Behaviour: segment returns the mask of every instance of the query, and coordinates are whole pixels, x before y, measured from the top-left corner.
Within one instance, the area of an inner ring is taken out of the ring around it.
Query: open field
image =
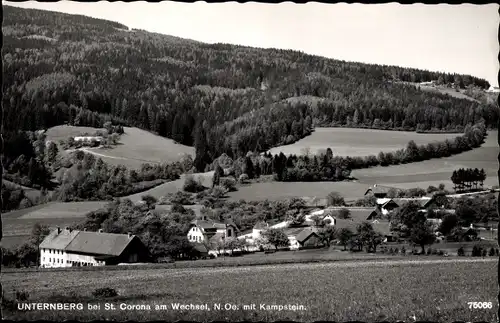
[[[460,99],[464,99],[476,102],[479,102],[475,99],[465,94],[465,90],[461,90],[457,92],[454,88],[450,88],[445,86],[439,85],[432,86],[428,85],[421,85],[420,83],[416,82],[396,82],[399,83],[410,85],[412,85],[416,87],[420,87],[420,90],[430,92],[439,93]]]
[[[172,140],[155,135],[147,131],[136,128],[124,127],[125,133],[120,137],[119,144],[111,149],[90,148],[86,150],[92,152],[102,155],[109,157],[105,160],[114,165],[127,163],[129,167],[139,168],[144,163],[156,163],[171,162],[179,160],[183,154],[189,154],[194,158],[195,153],[194,148],[176,143]]]
[[[94,148],[84,148],[86,152],[92,153],[101,158],[106,162],[113,165],[122,165],[132,168],[140,168],[143,163],[155,163],[172,162],[180,159],[183,154],[189,154],[194,158],[195,153],[194,148],[175,143],[173,140],[161,137],[147,131],[136,128],[128,127],[124,127],[125,133],[120,136],[119,144],[110,149]],[[77,136],[86,133],[93,134],[97,131],[102,129],[85,127],[65,126],[57,126],[47,130],[47,139],[56,141],[57,142],[61,139],[67,139],[72,136]]]
[[[272,148],[270,151],[273,155],[282,152],[286,155],[293,154],[303,154],[303,148],[309,148],[311,154],[315,154],[320,150],[332,149],[334,155],[343,156],[361,156],[376,155],[381,151],[385,152],[394,151],[405,147],[410,140],[414,140],[418,144],[425,144],[436,141],[441,141],[447,138],[453,139],[461,134],[418,134],[413,132],[394,131],[363,129],[324,127],[326,128],[317,127],[312,134],[292,144]]]
[[[498,185],[498,157],[499,149],[497,141],[498,131],[489,131],[487,138],[481,147],[449,157],[424,161],[415,163],[385,167],[380,166],[367,169],[355,170],[351,173],[361,183],[372,184],[377,183],[383,185],[387,185],[404,188],[415,187],[419,187],[426,188],[430,185],[439,185],[439,183],[444,183],[448,189],[452,189],[453,185],[450,179],[452,172],[460,168],[483,168],[488,176],[485,182],[485,186],[490,187],[494,185]]]
[[[346,201],[352,201],[363,197],[368,187],[363,183],[349,182],[295,182],[291,183],[281,182],[272,182],[256,183],[246,186],[240,186],[237,192],[228,193],[230,200],[237,200],[241,199],[250,200],[277,200],[295,197],[302,197],[308,199],[315,197],[319,199],[325,199],[328,194],[333,191],[337,191],[343,196]],[[325,202],[320,201],[318,205]]]
[[[3,284],[6,295],[15,288],[29,292],[31,302],[45,301],[54,302],[62,301],[81,302],[86,308],[81,311],[40,311],[16,312],[4,310],[4,317],[8,319],[37,319],[60,320],[68,319],[85,320],[103,319],[124,320],[182,320],[211,321],[215,320],[236,321],[248,320],[253,321],[293,320],[302,321],[324,320],[341,321],[359,320],[364,321],[400,320],[435,321],[494,321],[498,310],[497,299],[497,259],[452,259],[347,261],[330,263],[274,265],[266,266],[183,269],[139,269],[129,268],[113,271],[113,276],[105,271],[69,271],[66,275],[59,271],[4,273]],[[102,287],[115,288],[120,295],[114,298],[98,301],[91,295],[92,291]],[[170,303],[191,304],[208,304],[209,310],[173,310]],[[492,302],[492,309],[469,309],[467,301]],[[141,304],[151,306],[151,310],[119,310],[121,304]],[[297,305],[295,310],[261,309],[259,304],[280,305]],[[234,310],[216,310],[213,304],[234,304]],[[101,303],[100,310],[89,311],[86,302]],[[115,304],[116,310],[104,311],[104,302]],[[155,310],[155,305],[167,304],[167,310]],[[242,307],[256,303],[256,309]]]

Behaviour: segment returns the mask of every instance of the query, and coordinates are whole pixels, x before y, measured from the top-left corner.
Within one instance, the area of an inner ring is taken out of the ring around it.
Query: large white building
[[[149,252],[137,236],[129,234],[118,234],[72,230],[67,228],[63,230],[57,228],[50,233],[42,242],[39,246],[40,256],[40,266],[44,268],[84,266],[94,266],[111,265],[121,263],[131,263],[145,261],[149,260]]]

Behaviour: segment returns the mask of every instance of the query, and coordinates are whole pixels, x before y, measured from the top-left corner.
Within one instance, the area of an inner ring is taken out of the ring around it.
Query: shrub
[[[246,174],[244,173],[240,175],[239,178],[239,182],[243,184],[244,184],[248,183],[249,179],[249,176]]]
[[[474,245],[472,251],[471,256],[473,257],[477,257],[481,255],[481,251],[479,247],[475,246]]]
[[[235,179],[231,178],[221,178],[220,182],[220,186],[224,187],[228,192],[232,192],[237,190],[236,187],[236,183]]]
[[[401,249],[401,254],[404,255],[406,254],[406,248],[403,246]]]
[[[426,253],[427,255],[431,255],[432,251],[432,248],[428,248]]]
[[[197,181],[196,181],[192,175],[186,175],[184,184],[183,189],[183,190],[187,192],[196,193],[204,190],[205,189],[203,185],[202,185]]]
[[[394,254],[394,251],[392,247],[391,247],[388,252],[388,253],[393,254]]]
[[[465,256],[465,252],[463,247],[460,247],[458,250],[457,255],[460,256]]]
[[[397,248],[395,248],[394,251],[395,254],[398,254],[399,253],[399,249]]]
[[[439,256],[443,256],[444,254],[443,250],[439,250],[438,253]]]
[[[486,257],[487,255],[487,250],[486,249],[482,249],[481,255],[483,256],[481,257]]]
[[[107,287],[103,287],[105,288],[99,288],[93,291],[92,295],[95,297],[101,298],[105,298],[114,297],[118,295],[117,291],[115,289]]]
[[[492,246],[492,248],[490,248],[489,253],[488,255],[491,256],[495,256],[495,250]]]
[[[439,252],[435,249],[433,249],[431,253],[433,255],[437,255],[438,253]]]
[[[327,206],[343,206],[345,205],[345,201],[343,197],[337,192],[332,192],[328,194],[327,199]]]

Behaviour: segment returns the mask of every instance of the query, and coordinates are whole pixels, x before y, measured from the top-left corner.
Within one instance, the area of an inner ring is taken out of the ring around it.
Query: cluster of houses
[[[349,207],[350,215],[346,218],[341,218],[337,212],[343,207],[331,207],[324,209],[316,209],[306,215],[304,223],[300,225],[292,225],[290,221],[259,222],[250,230],[241,232],[233,222],[222,223],[202,217],[191,222],[191,226],[187,235],[188,240],[201,255],[212,255],[217,256],[228,251],[221,249],[225,242],[231,239],[245,240],[246,250],[253,251],[268,247],[263,239],[263,232],[270,229],[283,229],[289,240],[289,248],[293,250],[323,246],[314,220],[322,220],[326,226],[331,226],[337,229],[347,228],[355,232],[358,225],[366,221],[372,224],[374,230],[385,237],[384,243],[394,241],[387,216],[406,202],[413,201],[420,205],[420,212],[427,212],[433,209],[438,209],[453,213],[455,210],[445,210],[431,197],[411,198],[387,198],[388,193],[392,188],[378,185],[374,185],[367,190],[365,195],[373,195],[376,199],[376,207]],[[57,228],[48,235],[39,246],[41,267],[61,267],[110,265],[123,263],[146,262],[149,252],[139,238],[130,234],[115,234],[100,232],[91,232]],[[426,219],[437,227],[441,224],[441,219]]]

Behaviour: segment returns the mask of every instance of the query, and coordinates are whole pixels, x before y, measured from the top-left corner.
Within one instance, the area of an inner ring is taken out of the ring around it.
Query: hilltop
[[[310,134],[316,126],[339,126],[428,131],[462,131],[466,125],[484,121],[487,127],[496,127],[499,112],[495,103],[476,101],[423,90],[399,82],[426,82],[437,80],[463,89],[472,87],[481,91],[490,87],[488,81],[467,75],[449,74],[413,69],[342,61],[289,50],[255,48],[225,44],[210,44],[129,28],[119,23],[75,15],[4,6],[3,34],[4,92],[5,123],[6,131],[45,129],[64,124],[101,128],[106,121],[150,131],[196,149],[195,166],[201,171],[215,158],[225,153],[233,158],[240,157],[253,150],[265,151],[276,146],[293,143]]]

